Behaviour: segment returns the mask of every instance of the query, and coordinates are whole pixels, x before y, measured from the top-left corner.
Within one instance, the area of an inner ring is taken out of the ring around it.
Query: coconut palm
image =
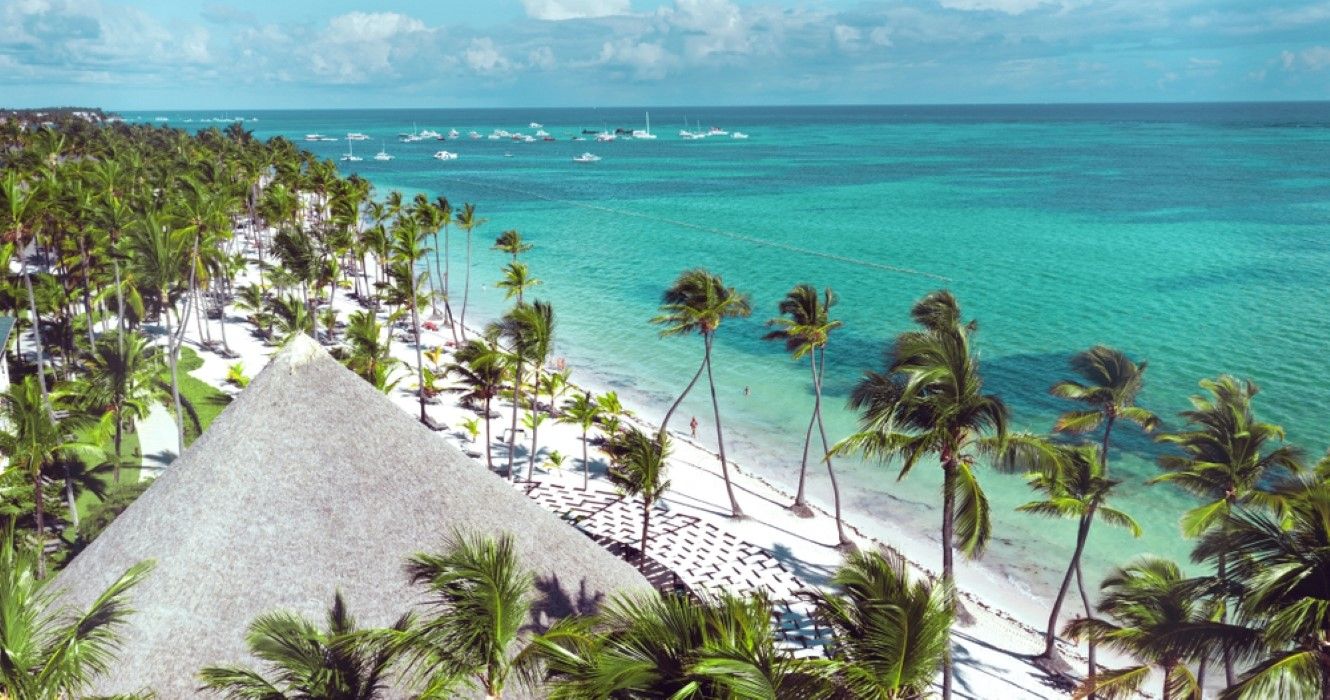
[[[473,338],[458,349],[454,356],[454,362],[448,365],[446,372],[457,376],[462,383],[463,400],[473,403],[481,402],[485,425],[487,467],[493,471],[491,421],[491,402],[501,391],[506,374],[506,365],[504,354],[485,341]]]
[[[1084,379],[1084,383],[1073,380],[1061,380],[1050,387],[1050,393],[1057,397],[1085,404],[1088,408],[1066,412],[1060,416],[1054,427],[1054,431],[1081,434],[1102,428],[1099,457],[1101,478],[1107,480],[1109,476],[1109,460],[1112,432],[1119,419],[1135,424],[1147,433],[1158,427],[1158,418],[1152,413],[1134,404],[1142,386],[1148,362],[1136,363],[1119,350],[1097,345],[1070,358],[1070,369]],[[1045,648],[1041,656],[1049,661],[1056,658],[1056,632],[1057,618],[1069,587],[1071,571],[1075,571],[1079,579],[1080,563],[1098,505],[1092,501],[1078,520],[1077,543],[1068,571],[1056,597],[1045,636]],[[1094,644],[1090,642],[1088,657],[1088,675],[1092,681],[1097,668]],[[1086,616],[1092,616],[1091,603],[1082,580],[1080,587]]]
[[[389,392],[398,382],[392,377],[401,361],[391,355],[391,342],[387,331],[379,322],[375,314],[368,311],[356,311],[349,316],[346,334],[346,340],[350,347],[350,352],[345,362],[347,367],[383,393]]]
[[[53,417],[55,412],[47,410],[36,375],[29,375],[19,382],[12,384],[0,398],[0,453],[7,457],[9,466],[21,470],[32,485],[34,504],[35,533],[38,544],[37,573],[39,578],[45,577],[45,559],[43,542],[46,530],[44,488],[45,477],[58,461],[65,459],[87,459],[99,464],[103,455],[99,446],[67,438],[80,424],[81,416],[76,413],[58,421]]]
[[[669,420],[682,401],[692,389],[705,369],[708,375],[717,434],[718,450],[732,517],[742,517],[742,512],[735,496],[728,469],[715,384],[711,366],[714,337],[724,319],[749,316],[752,312],[748,296],[732,287],[726,287],[720,276],[699,268],[684,271],[663,294],[659,314],[650,322],[662,326],[661,337],[700,333],[704,343],[703,360],[696,373],[662,419],[660,435],[666,435]]]
[[[1217,378],[1201,380],[1200,385],[1210,396],[1191,396],[1192,409],[1180,414],[1192,429],[1159,435],[1157,441],[1177,447],[1182,453],[1161,455],[1157,461],[1167,472],[1153,479],[1149,483],[1172,483],[1206,501],[1183,514],[1181,522],[1184,536],[1194,538],[1216,530],[1221,538],[1235,507],[1242,505],[1272,503],[1272,496],[1262,485],[1276,478],[1300,470],[1301,452],[1295,447],[1283,444],[1284,432],[1281,427],[1257,420],[1252,403],[1259,390],[1256,384],[1225,375]],[[1227,570],[1228,560],[1226,548],[1218,547],[1213,550],[1219,587],[1220,622],[1228,615],[1226,601],[1239,593]],[[1223,651],[1226,679],[1231,686],[1236,680],[1231,650],[1225,647]]]
[[[583,456],[584,490],[589,487],[589,440],[588,435],[589,431],[595,424],[601,413],[600,408],[589,392],[583,392],[566,401],[559,421],[579,426],[582,432]]]
[[[45,405],[50,411],[50,404],[45,375],[44,347],[41,334],[41,318],[38,312],[27,261],[26,246],[30,243],[36,246],[35,222],[41,213],[35,187],[19,178],[18,169],[8,169],[0,183],[0,224],[6,241],[14,244],[17,251],[21,259],[21,269],[31,314],[39,382]],[[3,260],[8,267],[8,259]]]
[[[608,474],[610,480],[625,496],[642,498],[643,506],[642,530],[639,553],[639,567],[644,569],[646,562],[651,510],[668,489],[669,481],[665,478],[669,449],[668,436],[650,437],[636,429],[631,429],[621,437],[624,447],[623,455],[611,465]]]
[[[819,590],[806,593],[814,606],[813,617],[833,630],[835,636],[824,673],[846,697],[903,700],[926,698],[946,654],[953,613],[945,587],[922,580],[911,581],[902,559],[877,552],[852,552],[830,580],[835,591]]]
[[[114,480],[119,483],[122,461],[122,439],[125,428],[132,429],[135,421],[145,419],[153,402],[169,406],[172,399],[169,385],[160,380],[161,366],[158,353],[147,338],[137,331],[131,331],[121,338],[102,335],[90,349],[85,360],[83,376],[74,383],[70,390],[76,401],[84,410],[111,414],[113,423]]]
[[[425,612],[410,619],[403,630],[386,635],[394,652],[400,655],[404,671],[424,688],[420,698],[455,697],[454,690],[459,681],[467,681],[483,690],[488,698],[500,698],[514,669],[513,652],[524,643],[522,629],[530,609],[534,576],[519,564],[511,535],[496,538],[455,535],[442,554],[415,554],[406,565],[411,582],[425,587]]]
[[[596,616],[563,619],[533,642],[546,682],[543,692],[552,700],[574,700],[582,698],[742,698],[756,700],[814,697],[822,682],[776,645],[771,630],[771,604],[761,595],[742,597],[729,594],[695,599],[673,594],[613,598]]]
[[[1209,560],[1224,552],[1234,564],[1229,574],[1247,584],[1237,611],[1238,620],[1245,628],[1229,627],[1223,630],[1225,640],[1256,662],[1220,696],[1225,700],[1256,700],[1264,698],[1330,698],[1330,566],[1330,484],[1326,481],[1330,460],[1323,460],[1314,477],[1308,477],[1290,497],[1279,515],[1257,508],[1237,507],[1224,529],[1213,528],[1203,535],[1196,553]]]
[[[970,347],[970,335],[977,330],[976,322],[962,322],[960,309],[954,297],[946,290],[931,293],[915,304],[910,315],[923,329],[900,334],[888,354],[886,372],[868,371],[852,392],[849,405],[860,413],[860,431],[834,445],[832,454],[854,453],[883,460],[902,458],[898,479],[904,479],[921,457],[935,454],[943,470],[942,545],[944,586],[954,587],[953,547],[974,558],[983,552],[991,532],[989,505],[974,468],[980,455],[1000,455],[1007,441],[1007,408],[998,396],[984,393],[978,360]],[[948,700],[951,693],[950,655],[943,665],[943,698]]]
[[[1129,515],[1106,504],[1111,492],[1120,482],[1107,478],[1099,450],[1093,445],[1059,445],[1051,446],[1053,457],[1044,468],[1031,471],[1026,477],[1030,487],[1043,498],[1018,506],[1018,511],[1049,518],[1075,518],[1078,522],[1075,547],[1050,613],[1043,656],[1050,659],[1054,657],[1057,627],[1060,609],[1074,576],[1079,574],[1081,557],[1089,534],[1090,524],[1094,519],[1129,530],[1135,538],[1140,536],[1140,527]],[[1093,680],[1094,671],[1092,666],[1089,676]]]
[[[512,423],[510,429],[508,474],[517,480],[517,472],[514,467],[517,420],[520,407],[522,403],[523,370],[528,361],[535,366],[536,379],[532,386],[538,386],[539,372],[551,349],[554,327],[553,308],[546,302],[537,301],[531,304],[520,303],[490,326],[489,333],[498,339],[507,342],[514,380]],[[531,480],[536,446],[536,433],[533,427],[533,441],[529,464],[528,480]],[[533,400],[532,409],[533,415],[538,408]]]
[[[496,239],[493,248],[512,255],[512,262],[517,262],[518,256],[522,253],[530,251],[533,247],[531,244],[525,242],[520,233],[515,229],[511,229],[502,232]]]
[[[466,262],[464,280],[464,297],[459,319],[463,341],[466,337],[466,328],[465,324],[466,312],[469,301],[471,262],[472,235],[475,229],[484,224],[486,220],[475,215],[475,205],[466,202],[460,211],[455,212],[454,218],[456,225],[466,233]]]
[[[776,327],[763,338],[782,341],[794,360],[808,356],[814,391],[814,404],[804,443],[797,494],[791,510],[802,517],[812,517],[812,512],[805,499],[806,469],[814,424],[818,427],[822,441],[822,449],[832,487],[839,543],[843,546],[851,543],[843,528],[839,489],[830,456],[825,455],[830,449],[821,413],[823,373],[825,369],[825,351],[830,333],[841,326],[841,321],[830,319],[830,309],[838,300],[830,288],[825,289],[820,299],[815,287],[808,284],[799,284],[794,287],[779,304],[780,317],[772,318],[766,325]]]
[[[416,368],[418,383],[419,420],[423,423],[429,422],[426,410],[426,396],[424,376],[424,365],[422,355],[421,328],[419,320],[419,286],[427,277],[427,273],[415,274],[415,264],[429,254],[430,250],[426,246],[419,223],[413,218],[399,218],[393,226],[392,254],[402,274],[409,279],[409,302],[416,359]]]
[[[514,260],[504,267],[504,278],[497,282],[496,286],[504,290],[506,300],[515,297],[518,303],[523,303],[525,291],[535,286],[542,284],[541,280],[532,277],[526,264]]]
[[[1091,639],[1139,660],[1137,665],[1103,672],[1077,689],[1078,698],[1093,693],[1109,699],[1135,697],[1155,669],[1163,673],[1162,700],[1200,700],[1200,687],[1188,664],[1206,655],[1205,645],[1178,639],[1178,632],[1207,623],[1212,615],[1203,602],[1203,592],[1209,583],[1205,579],[1184,577],[1175,562],[1152,556],[1144,556],[1108,574],[1100,586],[1102,594],[1098,609],[1113,619],[1078,618],[1068,624],[1066,634],[1075,639]]]
[[[12,525],[0,540],[0,599],[3,603],[0,619],[0,649],[4,650],[4,662],[0,664],[0,696],[26,700],[53,700],[70,697],[82,697],[97,678],[112,675],[119,642],[119,633],[133,612],[128,600],[128,592],[146,577],[153,567],[153,562],[147,561],[132,566],[93,601],[86,610],[76,611],[60,605],[60,596],[41,575],[41,557],[35,551],[16,547]]]
[[[250,623],[245,640],[251,654],[264,662],[269,669],[262,672],[239,666],[204,667],[199,674],[204,689],[212,690],[231,700],[300,700],[316,698],[320,700],[375,700],[389,695],[388,678],[392,655],[384,643],[365,642],[339,591],[327,614],[327,628],[323,631],[301,616],[290,612],[275,612],[262,615]],[[403,632],[408,618],[403,617],[390,629]]]

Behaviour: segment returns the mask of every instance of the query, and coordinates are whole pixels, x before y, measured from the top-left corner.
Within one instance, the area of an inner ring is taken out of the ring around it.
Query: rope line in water
[[[475,181],[457,177],[445,176],[440,179],[448,180],[477,187],[503,190],[555,203],[627,217],[643,219],[708,233],[755,245],[778,249],[798,254],[812,256],[847,264],[900,274],[922,277],[949,283],[951,279],[945,276],[914,269],[855,259],[844,256],[762,239],[736,232],[697,224],[691,222],[598,205],[562,199],[532,191],[494,183]]]

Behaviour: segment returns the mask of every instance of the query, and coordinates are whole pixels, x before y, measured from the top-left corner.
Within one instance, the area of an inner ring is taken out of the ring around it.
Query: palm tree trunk
[[[227,290],[220,290],[219,317],[219,328],[224,351],[228,356],[234,354],[230,348],[226,334],[226,314]]]
[[[808,456],[810,449],[813,429],[817,421],[817,412],[815,408],[811,415],[805,437],[797,490],[794,502],[791,506],[791,510],[801,517],[812,517],[812,513],[806,502],[806,480]],[[810,356],[810,369],[816,387],[817,375],[816,360]]]
[[[472,241],[471,228],[466,229],[466,261],[464,281],[464,295],[459,322],[462,341],[466,341],[466,330],[465,321],[466,313],[469,301],[469,288],[471,272],[471,253]]]
[[[644,498],[643,503],[644,506],[641,541],[639,555],[639,570],[645,570],[647,555],[648,538],[652,501],[648,498]]]
[[[32,323],[34,335],[37,369],[37,376],[47,413],[54,416],[46,383],[43,346],[40,329],[40,316],[37,308],[29,271],[25,260],[23,266],[23,277],[33,320]]]
[[[515,369],[512,417],[508,450],[508,476],[517,481],[517,474],[514,468],[517,418],[520,405],[521,389],[521,377],[522,361],[519,354]]]
[[[817,421],[822,443],[824,456],[832,489],[834,510],[838,536],[838,545],[843,547],[852,545],[852,541],[846,534],[844,529],[841,500],[838,482],[830,455],[830,445],[822,418],[821,406],[822,390],[822,378],[825,367],[825,345],[821,350],[821,357],[818,369],[814,373],[814,386],[815,392],[814,415]]]
[[[585,427],[584,427],[582,439],[583,445],[583,462],[584,480],[583,491],[587,490],[589,487],[589,464],[588,441],[588,433]]]
[[[1045,648],[1042,657],[1051,660],[1056,658],[1056,629],[1061,607],[1078,566],[1088,535],[1091,513],[1082,516],[1078,524],[1076,545],[1057,595],[1054,600],[1045,635]]]
[[[113,475],[114,482],[118,484],[120,482],[121,468],[123,430],[121,414],[121,409],[115,409],[115,420],[116,424],[113,441],[114,447],[115,461]]]
[[[171,377],[172,394],[175,412],[178,443],[178,453],[183,455],[184,447],[183,412],[179,389],[176,353],[176,346],[173,340],[169,303],[165,293],[162,296],[162,313],[165,319],[167,348],[167,356]]]
[[[485,400],[485,410],[486,446],[485,451],[486,455],[487,467],[490,471],[494,470],[492,458],[492,442],[491,397],[487,396]]]
[[[118,261],[113,255],[113,264],[116,288],[117,310],[118,351],[122,357],[124,353],[125,310],[120,268]]]
[[[1095,684],[1097,675],[1096,644],[1094,639],[1090,637],[1087,641],[1087,686],[1093,688]],[[1082,568],[1078,560],[1075,565],[1077,584],[1087,618],[1094,618],[1094,611],[1090,598],[1085,587]],[[1087,696],[1087,700],[1095,700],[1096,694],[1092,692]]]
[[[533,384],[533,395],[532,406],[530,412],[532,420],[532,428],[531,453],[529,454],[528,469],[528,482],[533,482],[534,478],[534,462],[536,456],[539,415],[540,372],[541,368],[540,363],[536,363],[535,366]]]
[[[411,291],[412,295],[411,304],[411,311],[417,363],[418,387],[418,396],[420,412],[419,420],[423,424],[427,422],[425,388],[423,377],[423,361],[421,345],[421,331],[418,316],[417,303],[418,303],[415,273],[411,268],[412,280]]]
[[[438,296],[435,285],[441,276],[439,261],[440,257],[438,247],[438,230],[436,229],[433,236],[434,242],[433,251],[435,275],[431,282],[431,287],[434,292],[431,296],[431,301],[433,308],[433,313],[432,318],[440,318],[441,316],[438,306],[437,300]]]
[[[712,334],[704,334],[705,346],[705,361],[710,389],[717,437],[718,451],[721,464],[722,473],[731,507],[731,518],[743,518],[743,513],[735,497],[732,483],[730,478],[724,445],[722,425],[715,383],[711,365],[712,341]]]
[[[943,495],[942,547],[943,551],[943,582],[948,588],[951,608],[955,609],[957,601],[955,596],[954,583],[953,541],[954,535],[954,511],[956,472],[957,466],[949,454],[944,458],[943,465],[944,476]],[[951,643],[949,638],[943,660],[942,676],[942,700],[950,700],[952,691],[952,662]]]
[[[1223,591],[1221,595],[1223,599],[1219,623],[1224,624],[1227,620],[1227,610],[1228,598],[1227,591],[1228,585],[1226,552],[1222,548],[1218,555],[1217,566],[1217,578]],[[1222,650],[1226,687],[1232,687],[1236,684],[1232,651],[1228,644],[1224,644]],[[1223,523],[1220,528],[1224,531],[1226,539],[1227,528]]]
[[[38,555],[37,570],[37,579],[45,579],[45,551],[44,538],[45,534],[44,511],[44,498],[40,468],[34,470],[34,504],[36,547]]]
[[[451,330],[455,344],[460,344],[456,322],[451,310],[450,289],[450,260],[449,253],[450,233],[446,222],[444,228],[444,262],[442,276],[444,287],[444,305],[446,320]]]
[[[65,465],[65,494],[72,526],[77,529],[79,524],[79,517],[76,505],[75,494],[73,486],[73,482],[69,470],[69,464]]]
[[[683,400],[691,391],[699,379],[703,371],[707,368],[709,355],[704,354],[704,358],[697,371],[684,390],[676,399],[667,412],[662,420],[658,436],[658,441],[666,435],[668,423],[674,413]]]
[[[89,276],[89,259],[84,238],[80,236],[79,241],[81,269],[83,280],[82,296],[84,301],[88,340],[90,349],[95,345],[94,324],[92,313],[93,307],[91,296],[92,285]]]

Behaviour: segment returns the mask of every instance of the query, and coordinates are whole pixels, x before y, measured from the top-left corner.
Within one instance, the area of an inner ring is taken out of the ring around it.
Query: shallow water
[[[827,406],[833,441],[854,428],[843,400],[862,369],[878,366],[886,341],[908,326],[910,304],[933,288],[949,287],[981,327],[976,339],[988,388],[1007,400],[1016,428],[1045,431],[1065,404],[1046,395],[1071,354],[1095,343],[1110,344],[1151,362],[1141,403],[1172,423],[1200,378],[1227,371],[1260,383],[1260,415],[1286,426],[1291,440],[1317,455],[1330,443],[1322,379],[1330,369],[1327,273],[1330,256],[1330,104],[967,107],[708,108],[653,110],[654,141],[570,142],[582,128],[642,127],[642,110],[455,110],[244,112],[257,136],[367,133],[353,168],[383,190],[394,188],[475,203],[487,222],[473,244],[470,322],[495,316],[505,303],[493,284],[506,257],[489,247],[500,231],[515,227],[536,246],[525,258],[544,283],[534,294],[553,301],[558,315],[558,351],[580,377],[611,385],[656,419],[697,367],[702,346],[696,338],[658,340],[650,323],[662,291],[683,268],[705,265],[753,297],[754,317],[725,323],[718,337],[715,363],[730,452],[743,467],[788,485],[794,483],[812,394],[807,367],[790,362],[778,345],[759,340],[779,298],[797,281],[834,287],[841,299],[835,314],[846,323],[830,344]],[[1091,579],[1140,550],[1187,557],[1175,523],[1190,499],[1170,489],[1146,486],[1156,449],[1147,438],[1126,427],[1118,432],[1113,469],[1123,480],[1119,504],[1146,528],[1139,542],[1099,527],[1087,555]],[[1046,595],[1071,549],[1072,528],[1012,512],[1030,496],[1020,477],[987,473],[983,477],[995,510],[995,543],[985,559],[1023,589]],[[840,462],[850,511],[929,533],[936,528],[937,470],[921,467],[902,483],[887,466]],[[560,139],[554,143],[467,140],[467,131],[526,131],[534,119]],[[676,136],[685,116],[752,136],[683,141]],[[399,144],[394,136],[412,126],[463,133],[460,142]],[[674,425],[681,430],[695,414],[710,435],[708,396],[703,391],[686,401]],[[453,303],[459,306],[465,244],[456,231],[451,243]],[[164,113],[174,126],[193,128],[215,113]],[[333,159],[347,148],[341,141],[298,144]],[[386,164],[369,160],[383,141],[396,159]],[[440,147],[460,153],[451,163],[429,158]],[[590,165],[570,161],[585,150],[604,158]],[[825,496],[822,474],[814,475],[814,493]]]

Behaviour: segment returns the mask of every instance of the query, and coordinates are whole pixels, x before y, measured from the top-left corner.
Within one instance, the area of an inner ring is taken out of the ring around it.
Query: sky
[[[194,3],[177,0],[0,0],[0,106],[83,105],[125,110],[166,109],[883,104],[1330,100],[1330,0],[521,0],[283,0]]]

